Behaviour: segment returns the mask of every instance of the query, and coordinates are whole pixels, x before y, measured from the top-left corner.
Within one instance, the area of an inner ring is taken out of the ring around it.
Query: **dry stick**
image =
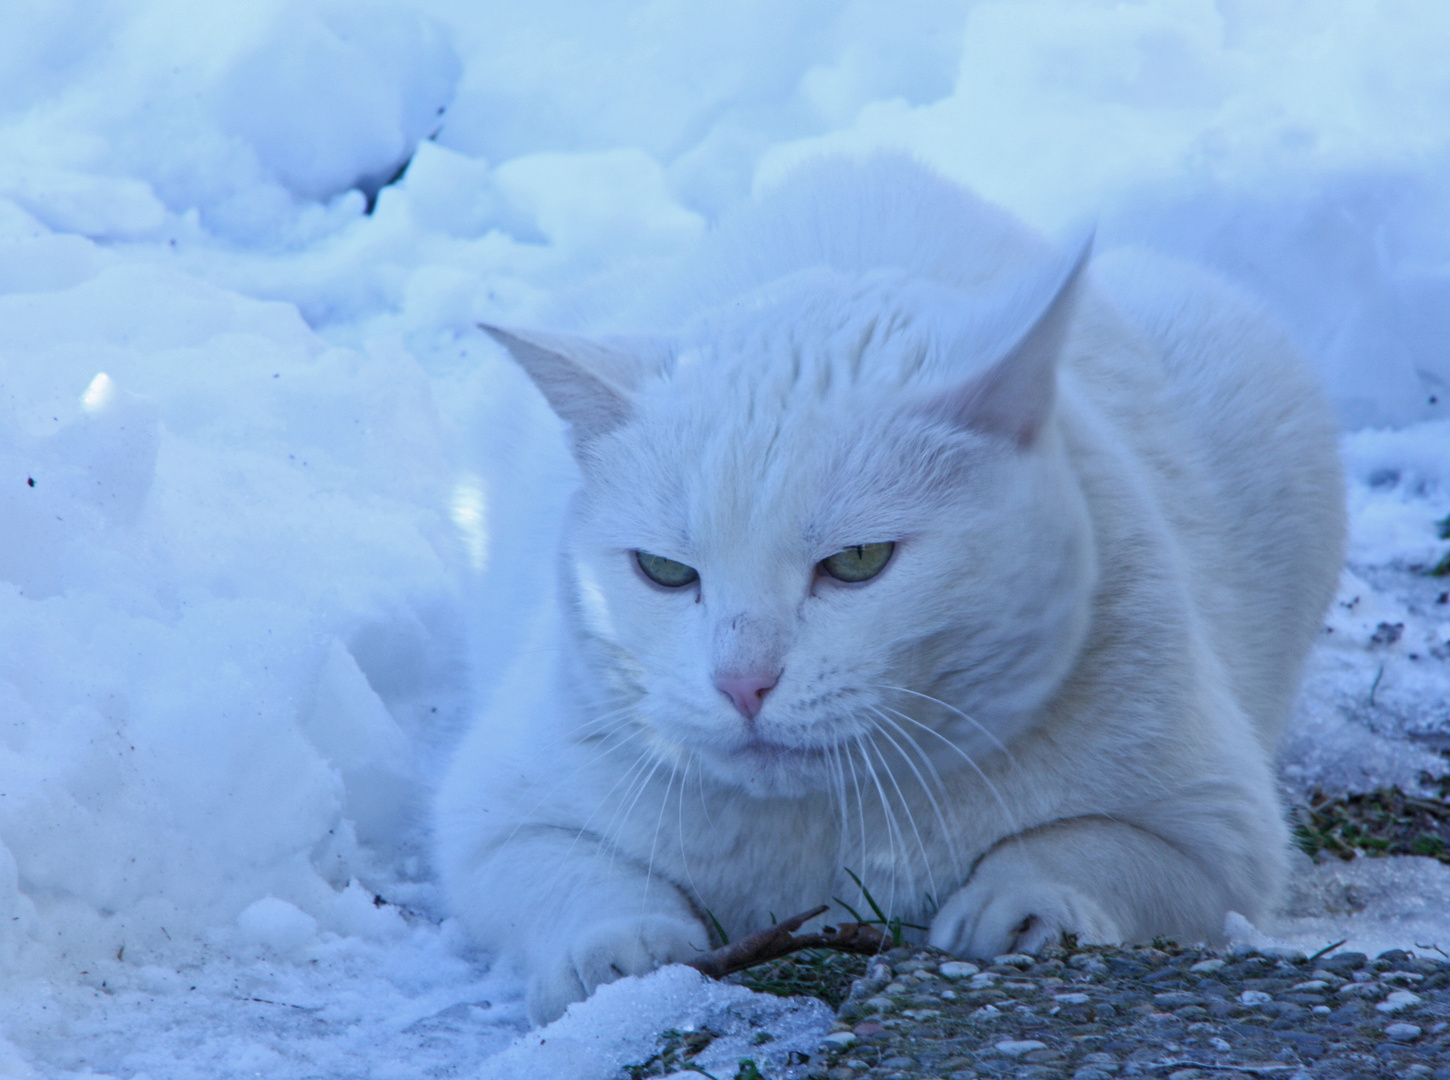
[[[821,932],[799,935],[794,934],[804,923],[828,910],[827,904],[802,913],[722,947],[702,954],[686,964],[715,979],[804,949],[823,948],[872,956],[890,946],[890,937],[875,927],[859,923],[845,923],[838,927],[824,927]]]

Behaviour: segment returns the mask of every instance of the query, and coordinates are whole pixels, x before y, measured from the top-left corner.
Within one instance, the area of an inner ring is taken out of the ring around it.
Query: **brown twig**
[[[846,923],[836,927],[823,927],[821,932],[799,935],[794,934],[804,923],[828,910],[828,906],[824,905],[782,921],[771,927],[701,955],[686,963],[709,977],[717,978],[764,963],[803,949],[821,948],[872,956],[890,946],[890,937],[874,926],[858,923]]]

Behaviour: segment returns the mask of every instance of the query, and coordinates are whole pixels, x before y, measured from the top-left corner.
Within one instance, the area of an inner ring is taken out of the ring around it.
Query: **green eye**
[[[849,547],[823,560],[820,564],[827,574],[843,582],[854,583],[864,582],[878,575],[886,566],[894,552],[895,542],[880,542]]]
[[[641,570],[652,581],[666,588],[680,588],[698,581],[698,572],[693,568],[683,563],[637,550],[634,555]]]

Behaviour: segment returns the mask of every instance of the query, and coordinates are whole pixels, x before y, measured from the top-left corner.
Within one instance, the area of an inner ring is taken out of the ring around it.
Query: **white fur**
[[[933,944],[972,957],[1044,946],[1065,930],[1091,941],[1215,938],[1229,909],[1258,917],[1282,880],[1286,830],[1272,789],[1271,754],[1340,565],[1343,519],[1332,421],[1300,358],[1254,303],[1205,273],[1138,253],[1109,254],[1085,271],[999,212],[902,159],[809,167],[706,245],[690,284],[700,307],[664,340],[629,346],[496,330],[571,426],[584,480],[565,525],[558,618],[504,682],[460,751],[437,801],[437,861],[451,906],[480,945],[512,956],[528,970],[531,1017],[542,1023],[607,980],[687,957],[711,944],[710,917],[733,938],[835,897],[859,899],[849,867],[893,915],[926,924]],[[847,546],[891,540],[898,548],[878,578],[852,586],[815,573],[818,561]],[[711,680],[719,670],[779,670],[757,718],[747,721]],[[699,587],[670,592],[647,582],[632,558],[637,548],[696,567]]]

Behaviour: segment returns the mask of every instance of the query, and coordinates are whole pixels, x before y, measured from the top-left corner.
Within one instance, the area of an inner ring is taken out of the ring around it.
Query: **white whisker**
[[[929,802],[941,828],[944,841],[951,859],[954,878],[960,878],[962,869],[956,839],[956,832],[948,823],[938,799],[920,770],[905,751],[898,746],[898,751],[912,770]],[[898,723],[881,710],[873,709],[874,713],[896,730],[903,740],[921,756],[943,796],[947,797],[948,793],[939,774],[922,748]],[[896,741],[884,729],[880,733],[896,746]],[[935,897],[935,886],[932,893]]]
[[[873,738],[873,745],[885,769],[892,786],[901,802],[909,824],[912,830],[923,861],[923,866],[931,892],[935,895],[937,891],[930,855],[919,828],[914,811],[889,762],[879,746],[875,746]],[[894,739],[882,728],[877,726],[875,730],[892,745],[903,758],[906,756]]]

